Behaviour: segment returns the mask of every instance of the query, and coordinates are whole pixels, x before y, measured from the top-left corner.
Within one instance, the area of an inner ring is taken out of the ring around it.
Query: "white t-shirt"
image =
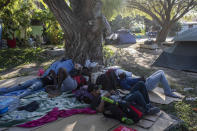
[[[116,75],[119,79],[119,75],[123,73],[127,74],[126,75],[126,77],[132,77],[132,73],[122,69],[116,69],[115,72]]]

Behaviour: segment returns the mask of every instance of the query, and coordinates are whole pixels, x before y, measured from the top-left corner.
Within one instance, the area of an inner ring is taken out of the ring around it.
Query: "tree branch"
[[[193,0],[192,0],[186,5],[188,6],[183,6],[187,8],[182,8],[183,12],[178,16],[178,14],[179,14],[181,10],[178,12],[177,13],[173,18],[172,21],[175,22],[179,20],[181,18],[187,13],[195,7],[197,6],[197,2],[196,2]]]
[[[134,8],[148,14],[149,15],[158,22],[158,24],[162,25],[162,21],[150,10],[148,9],[140,3],[139,3],[136,1],[128,1],[132,3],[130,4],[126,7],[133,8]]]

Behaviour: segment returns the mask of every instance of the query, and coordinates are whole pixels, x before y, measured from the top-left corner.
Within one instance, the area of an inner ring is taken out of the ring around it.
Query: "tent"
[[[129,30],[123,29],[121,29],[116,32],[118,35],[118,44],[135,44],[136,43],[136,39],[135,36],[130,33]]]
[[[191,28],[181,33],[176,36],[175,35],[174,41],[178,42],[179,41],[197,41],[197,28]]]
[[[136,39],[135,36],[130,33],[129,30],[123,29],[121,29],[117,31],[106,38],[107,42],[107,43],[112,44],[134,44],[136,43]]]
[[[153,64],[155,66],[165,67],[180,70],[190,71],[193,72],[197,72],[197,33],[197,29],[188,30],[190,31],[186,31],[179,35],[175,37],[175,43],[173,46],[173,47],[168,48],[165,50],[163,52],[157,59]],[[195,31],[196,33],[194,33]]]

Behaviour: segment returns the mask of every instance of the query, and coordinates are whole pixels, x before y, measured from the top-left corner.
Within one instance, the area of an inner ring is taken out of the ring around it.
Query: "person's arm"
[[[131,88],[131,87],[127,82],[125,78],[124,80],[120,80],[120,84],[121,88],[128,90],[132,89]]]
[[[103,112],[104,110],[104,101],[102,99],[99,105],[96,109],[98,112]]]
[[[96,108],[96,110],[99,112],[103,112],[104,111],[104,107],[105,101],[103,101],[102,98],[100,103]],[[108,97],[112,94],[108,93],[103,96]]]
[[[52,63],[49,67],[44,73],[42,76],[43,77],[47,76],[51,70],[54,70],[55,72],[55,67],[58,65],[59,61],[55,61],[57,62]]]
[[[131,78],[128,80],[128,84],[131,86],[133,86],[138,82],[143,80],[140,78]]]
[[[53,84],[56,85],[57,85],[57,76],[54,70],[50,70],[49,74],[48,74],[53,80]]]

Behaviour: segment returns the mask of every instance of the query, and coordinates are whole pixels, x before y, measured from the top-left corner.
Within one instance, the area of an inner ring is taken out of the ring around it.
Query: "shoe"
[[[176,95],[177,94],[172,93],[168,94],[164,94],[169,97],[177,98],[181,99],[181,97]]]
[[[150,103],[145,106],[149,109],[153,107],[154,106]]]
[[[151,108],[147,111],[147,115],[152,115],[156,114],[160,112],[160,109],[157,107],[153,107]]]
[[[130,125],[134,124],[134,121],[133,120],[126,117],[122,117],[121,122],[123,122],[125,124]]]

